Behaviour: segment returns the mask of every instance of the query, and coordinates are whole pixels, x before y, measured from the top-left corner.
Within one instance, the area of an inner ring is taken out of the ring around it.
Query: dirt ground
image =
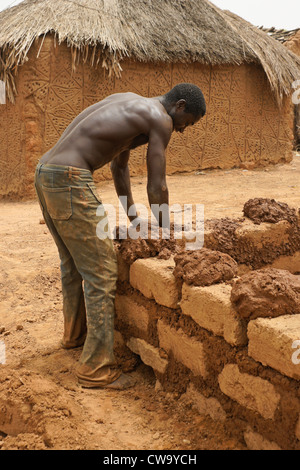
[[[125,391],[88,390],[79,388],[74,377],[74,368],[80,355],[80,349],[66,351],[59,347],[63,327],[59,264],[56,247],[45,225],[41,223],[41,212],[38,204],[36,200],[24,202],[0,202],[0,342],[5,344],[6,364],[0,366],[0,449],[76,449],[129,450],[246,449],[242,436],[230,436],[225,425],[213,422],[210,418],[198,415],[194,408],[181,397],[169,394],[157,388],[155,378],[151,369],[141,364],[130,372],[137,380],[136,388]],[[292,207],[300,207],[299,191],[300,187],[300,154],[295,154],[294,160],[290,164],[255,170],[202,171],[198,173],[168,176],[170,203],[205,203],[205,218],[242,217],[243,204],[251,198],[259,197],[272,198],[288,204]],[[133,194],[136,202],[147,204],[146,178],[133,178],[132,183]],[[119,204],[111,181],[97,185],[104,203]]]

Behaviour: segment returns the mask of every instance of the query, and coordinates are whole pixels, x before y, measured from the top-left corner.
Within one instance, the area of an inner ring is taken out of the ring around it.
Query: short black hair
[[[185,112],[193,115],[198,118],[204,116],[206,112],[206,105],[204,96],[200,88],[194,84],[188,83],[182,83],[175,86],[167,93],[165,95],[166,102],[170,103],[175,103],[181,99],[183,99],[186,101]]]

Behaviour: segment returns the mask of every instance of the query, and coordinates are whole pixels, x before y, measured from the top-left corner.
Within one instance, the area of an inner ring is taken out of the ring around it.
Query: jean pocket
[[[43,186],[43,193],[46,205],[47,210],[51,218],[55,220],[68,220],[72,215],[72,207],[71,192],[71,188],[67,187],[61,188],[50,188]]]
[[[87,185],[93,195],[99,204],[102,204],[102,201],[99,196],[97,192],[97,190],[95,184],[91,183],[87,183]]]

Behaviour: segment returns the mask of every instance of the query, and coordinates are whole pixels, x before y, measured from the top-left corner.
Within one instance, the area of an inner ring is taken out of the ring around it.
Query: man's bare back
[[[108,97],[83,111],[66,130],[53,148],[42,157],[41,163],[75,166],[93,171],[103,166],[125,151],[129,151],[141,145],[148,143],[151,133],[160,130],[161,137],[165,142],[169,139],[173,130],[173,122],[158,98],[146,98],[133,93],[120,93]]]

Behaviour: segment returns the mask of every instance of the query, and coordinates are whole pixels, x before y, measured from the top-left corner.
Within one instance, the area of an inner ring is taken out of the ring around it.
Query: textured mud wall
[[[295,141],[295,146],[299,151],[300,149],[300,104],[296,104],[295,107],[294,111],[295,117],[294,129]],[[292,38],[292,39],[286,42],[285,45],[287,48],[299,56],[300,56],[300,29]],[[298,91],[300,88],[300,86],[298,86]],[[300,90],[299,93],[298,98],[300,94]]]
[[[81,110],[112,93],[130,91],[149,96],[164,94],[178,82],[193,82],[201,87],[207,102],[207,115],[195,128],[187,130],[183,135],[174,135],[169,146],[167,167],[168,173],[188,171],[204,168],[230,168],[236,166],[250,167],[288,161],[292,159],[292,113],[291,100],[287,99],[280,111],[270,90],[265,74],[259,66],[253,65],[213,67],[196,64],[144,64],[127,61],[123,63],[122,79],[108,78],[102,68],[92,69],[88,64],[78,63],[76,71],[72,73],[71,53],[66,44],[56,47],[52,37],[47,37],[42,44],[36,43],[29,52],[29,62],[19,69],[17,80],[18,96],[14,105],[10,103],[0,106],[1,127],[0,132],[0,196],[33,196],[33,178],[34,168],[40,156],[56,142],[65,128]],[[146,146],[133,152],[130,164],[132,175],[146,173],[145,158]],[[111,178],[109,167],[107,166],[95,174],[96,180]]]

